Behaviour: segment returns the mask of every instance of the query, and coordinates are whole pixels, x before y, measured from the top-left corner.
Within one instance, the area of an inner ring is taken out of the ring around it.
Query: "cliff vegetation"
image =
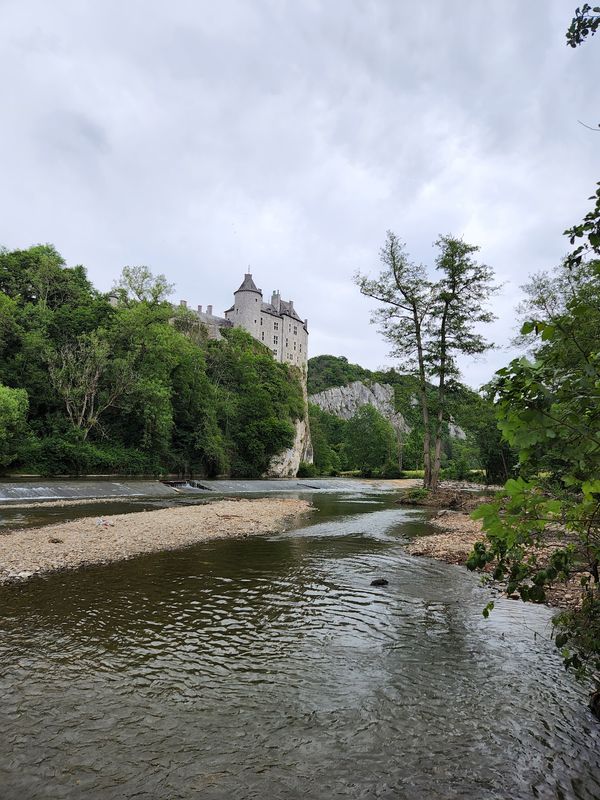
[[[341,471],[358,470],[365,474],[395,477],[403,471],[423,470],[423,449],[424,429],[418,397],[418,379],[410,374],[403,374],[396,370],[372,371],[348,362],[346,358],[322,355],[308,360],[309,406],[315,470],[321,474],[334,474]],[[510,475],[515,463],[514,451],[501,437],[491,399],[456,381],[450,388],[447,403],[450,419],[443,431],[441,464],[444,476],[459,479],[480,479],[490,483],[504,482]],[[323,393],[330,389],[348,387],[358,381],[372,391],[374,407],[365,405],[353,418],[345,419],[322,408]],[[392,387],[391,404],[377,403],[375,398],[383,392],[373,391],[377,387]],[[359,445],[352,431],[359,425],[364,430],[364,448]],[[435,409],[435,389],[429,385],[428,392],[431,407]],[[387,433],[383,436],[384,424],[388,423]],[[366,458],[363,450],[367,448],[369,453]],[[399,417],[404,425],[398,424]]]

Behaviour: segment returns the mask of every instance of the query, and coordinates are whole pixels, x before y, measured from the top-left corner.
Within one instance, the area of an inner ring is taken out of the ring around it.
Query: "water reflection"
[[[418,516],[383,501],[377,506],[357,498],[321,499],[314,525],[273,537],[217,542],[174,553],[148,555],[130,562],[56,576],[0,591],[3,616],[0,661],[3,744],[0,754],[1,798],[221,798],[441,798],[600,797],[598,729],[582,702],[583,692],[565,673],[547,635],[548,611],[507,602],[486,623],[479,613],[487,595],[460,569],[406,556],[401,545],[402,535],[419,527]],[[390,582],[384,589],[369,586],[373,576],[383,574]]]

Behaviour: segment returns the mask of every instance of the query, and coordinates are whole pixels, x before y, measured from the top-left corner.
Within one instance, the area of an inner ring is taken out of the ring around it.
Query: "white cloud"
[[[481,258],[494,267],[506,287],[494,306],[500,318],[489,334],[505,346],[513,332],[515,302],[527,273],[556,264],[567,246],[560,232],[582,216],[598,173],[597,139],[575,120],[597,121],[600,93],[595,77],[596,41],[574,51],[565,46],[564,33],[572,10],[557,0],[510,1],[492,6],[471,0],[456,5],[439,0],[427,4],[291,2],[230,0],[217,4],[147,0],[91,2],[5,0],[0,7],[0,98],[3,110],[0,143],[2,245],[13,248],[51,240],[70,263],[85,263],[95,284],[107,290],[124,264],[144,263],[175,280],[179,297],[225,309],[248,264],[265,293],[278,287],[309,320],[311,353],[330,352],[374,368],[386,363],[386,347],[368,321],[369,304],[351,283],[355,270],[377,269],[377,254],[388,227],[404,238],[413,257],[430,264],[434,254],[431,245],[440,232],[458,233],[481,246]],[[511,355],[501,349],[480,363],[464,365],[467,380],[477,386]]]

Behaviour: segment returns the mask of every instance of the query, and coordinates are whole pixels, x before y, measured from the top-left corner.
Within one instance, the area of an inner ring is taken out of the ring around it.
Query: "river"
[[[0,797],[4,800],[79,798],[113,800],[356,798],[433,799],[600,798],[600,726],[586,707],[587,690],[566,673],[550,637],[550,610],[501,599],[487,622],[480,613],[490,594],[464,569],[406,555],[402,542],[428,529],[422,512],[399,508],[388,495],[314,496],[317,511],[304,527],[273,536],[214,542],[101,567],[56,574],[0,589],[0,727]],[[380,589],[369,585],[379,575],[390,582]]]

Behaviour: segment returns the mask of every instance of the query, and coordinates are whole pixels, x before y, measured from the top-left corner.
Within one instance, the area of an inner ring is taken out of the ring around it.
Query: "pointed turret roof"
[[[234,294],[241,291],[250,291],[258,293],[262,295],[261,290],[257,288],[252,278],[252,273],[245,273],[243,282],[238,289]]]

